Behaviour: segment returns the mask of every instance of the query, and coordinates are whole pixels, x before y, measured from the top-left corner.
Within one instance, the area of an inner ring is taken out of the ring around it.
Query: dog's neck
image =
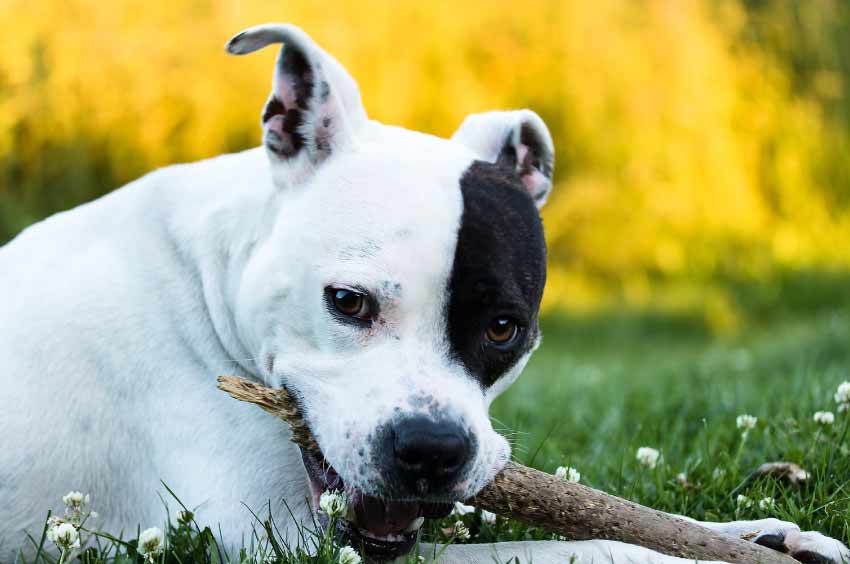
[[[166,212],[166,235],[188,272],[193,293],[204,315],[194,322],[208,323],[232,367],[241,369],[246,376],[258,379],[261,363],[254,355],[238,328],[234,314],[236,297],[245,267],[256,247],[262,243],[274,226],[280,193],[272,184],[264,151],[259,148],[227,156],[219,175],[206,174],[196,183],[190,178],[191,185]]]

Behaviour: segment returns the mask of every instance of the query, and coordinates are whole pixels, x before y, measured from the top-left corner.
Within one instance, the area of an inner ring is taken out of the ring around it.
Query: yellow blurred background
[[[590,311],[602,308],[654,309],[695,314],[717,333],[731,332],[780,308],[824,308],[850,293],[850,46],[850,8],[845,0],[610,0],[419,2],[358,1],[284,2],[189,0],[6,0],[0,4],[0,32],[5,41],[0,66],[0,243],[43,216],[94,198],[155,167],[241,149],[260,143],[259,115],[268,91],[276,48],[240,59],[224,55],[223,44],[236,31],[265,21],[289,21],[301,26],[345,65],[360,84],[367,111],[375,119],[448,137],[471,112],[522,107],[535,109],[550,126],[557,148],[555,192],[544,212],[551,257],[547,311]]]

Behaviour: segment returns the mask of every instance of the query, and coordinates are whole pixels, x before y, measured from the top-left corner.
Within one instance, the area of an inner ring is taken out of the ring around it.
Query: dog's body
[[[295,27],[261,26],[234,37],[228,49],[240,55],[274,42],[285,42],[264,116],[265,148],[157,171],[97,201],[38,223],[0,251],[0,340],[3,446],[0,458],[0,562],[24,546],[24,530],[36,534],[61,492],[78,488],[92,493],[103,530],[128,532],[163,523],[162,480],[207,523],[218,524],[228,546],[250,541],[251,519],[243,504],[263,514],[267,507],[290,539],[296,523],[312,523],[318,493],[330,485],[347,488],[362,531],[347,531],[372,554],[384,556],[405,552],[422,515],[439,514],[452,500],[469,498],[499,470],[509,455],[507,443],[493,431],[486,413],[491,401],[518,376],[538,341],[537,315],[545,274],[545,254],[538,214],[551,186],[553,145],[544,124],[528,110],[471,116],[450,141],[367,121],[354,82],[338,64]],[[288,441],[288,431],[280,422],[217,391],[214,378],[226,372],[289,388],[299,398],[325,456],[315,461]],[[593,541],[450,547],[444,561],[471,562],[516,556],[538,562],[561,562],[575,554],[582,560],[657,561],[669,558],[621,542]],[[709,525],[726,532],[752,531],[788,550],[838,557],[841,544],[785,523],[771,521]],[[377,500],[385,504],[378,519],[368,507]]]
[[[306,479],[297,451],[279,425],[270,425],[260,412],[235,405],[209,384],[216,373],[243,373],[239,363],[248,357],[232,334],[221,283],[228,275],[225,264],[245,243],[246,230],[229,223],[271,187],[262,151],[256,150],[203,163],[159,171],[91,204],[53,217],[29,230],[0,250],[3,300],[0,304],[0,353],[5,366],[1,379],[4,401],[0,424],[8,441],[0,457],[0,520],[0,547],[6,550],[22,545],[22,529],[39,533],[47,508],[59,509],[57,495],[82,486],[92,491],[106,531],[161,524],[163,506],[157,495],[160,478],[193,504],[202,503],[229,532],[245,525],[239,498],[261,510],[272,491],[284,491],[296,510],[303,505]],[[244,182],[244,190],[231,189]]]

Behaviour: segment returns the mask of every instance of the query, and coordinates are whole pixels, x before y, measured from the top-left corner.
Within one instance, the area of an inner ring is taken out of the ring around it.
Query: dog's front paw
[[[797,545],[791,553],[796,559],[808,564],[850,563],[850,549],[844,544],[837,540],[813,531],[800,533]]]
[[[841,564],[850,563],[850,550],[841,542],[817,532],[802,532],[796,524],[771,518],[762,520],[746,521],[737,521],[723,524],[718,527],[718,532],[739,537],[790,555],[805,564]]]

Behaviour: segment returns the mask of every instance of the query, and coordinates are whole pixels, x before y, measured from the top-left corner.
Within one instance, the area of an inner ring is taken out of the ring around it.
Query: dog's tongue
[[[384,536],[402,533],[420,515],[420,504],[416,502],[406,502],[384,501],[374,497],[363,495],[360,491],[349,492],[349,498],[355,513],[358,528],[365,529],[377,536]]]

